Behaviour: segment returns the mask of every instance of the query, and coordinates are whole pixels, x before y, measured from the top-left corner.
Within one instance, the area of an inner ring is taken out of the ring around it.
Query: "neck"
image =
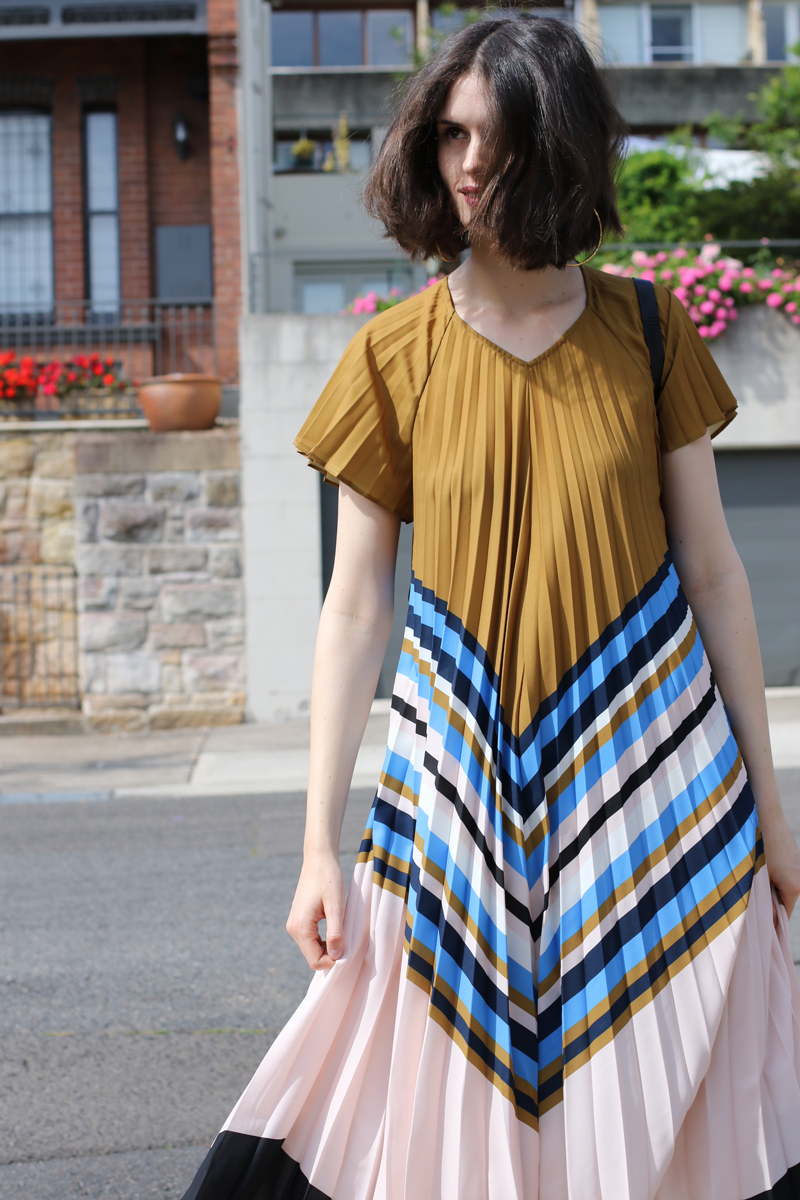
[[[457,290],[471,305],[484,305],[519,316],[521,312],[533,312],[567,301],[583,292],[582,272],[576,268],[559,269],[552,266],[530,271],[515,267],[497,256],[491,249],[481,244],[472,246],[472,252],[467,261],[450,276],[451,290]]]

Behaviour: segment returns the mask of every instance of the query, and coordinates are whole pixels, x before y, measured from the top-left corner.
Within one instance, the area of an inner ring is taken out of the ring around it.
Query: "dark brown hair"
[[[521,268],[563,267],[579,253],[593,250],[600,236],[595,208],[606,232],[622,233],[615,195],[615,178],[626,128],[580,35],[562,20],[515,13],[480,20],[451,36],[411,81],[366,182],[363,201],[369,213],[382,222],[388,235],[415,260],[441,254],[452,259],[470,243],[437,167],[437,118],[454,81],[476,70],[485,81],[491,116],[487,167],[479,205],[475,209],[470,228],[496,245],[505,258]]]

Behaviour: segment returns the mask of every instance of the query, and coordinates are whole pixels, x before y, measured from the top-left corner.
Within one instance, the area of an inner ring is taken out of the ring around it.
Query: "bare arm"
[[[754,791],[770,877],[789,915],[800,893],[800,854],[784,816],[772,761],[763,674],[750,591],[744,568],[728,531],[720,498],[710,437],[706,436],[663,456],[663,503],[669,543],[676,569],[693,612]]]
[[[330,968],[343,952],[344,881],[338,857],[342,821],[353,772],[391,630],[393,610],[395,568],[400,519],[343,485],[339,486],[338,525],[334,569],[320,619],[316,645],[311,704],[311,751],[303,867],[286,927],[313,969]],[[318,926],[323,918],[327,924],[326,942],[320,940]]]

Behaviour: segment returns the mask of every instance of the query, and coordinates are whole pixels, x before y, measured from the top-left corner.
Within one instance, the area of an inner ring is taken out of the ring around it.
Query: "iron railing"
[[[55,707],[80,708],[78,662],[76,580],[74,568],[41,566],[20,567],[3,565],[0,569],[0,710]]]
[[[120,417],[141,416],[136,393],[137,385],[149,376],[179,373],[217,374],[214,304],[176,304],[153,300],[121,301],[114,311],[97,312],[89,301],[58,302],[47,312],[22,313],[0,305],[0,419],[57,419],[63,417]],[[20,374],[28,383],[22,386],[18,382]]]

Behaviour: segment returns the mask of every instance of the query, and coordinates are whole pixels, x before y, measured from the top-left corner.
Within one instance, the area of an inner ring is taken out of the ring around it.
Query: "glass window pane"
[[[311,12],[273,12],[271,22],[272,65],[277,66],[313,66],[313,17]]]
[[[345,306],[345,286],[343,282],[337,281],[303,281],[302,286],[302,313],[309,315],[314,315],[330,313],[340,313]]]
[[[640,31],[640,7],[632,5],[603,5],[598,8],[605,60],[612,63],[630,64],[643,62]]]
[[[706,63],[735,64],[741,61],[746,53],[747,47],[746,9],[742,4],[698,4],[696,13],[697,23],[697,33],[699,41],[697,60]]]
[[[785,6],[780,4],[765,4],[762,9],[766,27],[767,61],[786,61],[786,13]]]
[[[117,183],[117,158],[116,113],[89,113],[86,118],[86,162],[87,184],[87,208],[89,212],[115,212],[118,206]]]
[[[370,141],[367,140],[359,141],[354,140],[350,142],[350,170],[357,173],[368,170],[371,163],[371,152]]]
[[[406,10],[381,10],[367,12],[368,57],[371,65],[406,65],[409,61],[412,49],[412,32],[411,13]]]
[[[651,9],[651,41],[653,61],[691,61],[692,50],[691,7],[676,7],[655,8]]]
[[[50,136],[51,118],[47,115],[0,113],[0,214],[50,213],[52,205]]]
[[[53,304],[52,221],[48,214],[16,217],[0,217],[0,312],[26,312],[49,311]]]
[[[462,28],[466,21],[466,14],[464,10],[449,11],[445,13],[438,9],[434,9],[431,15],[431,20],[432,28],[438,33],[447,35]]]
[[[114,214],[89,216],[89,281],[92,310],[96,312],[112,312],[117,309],[120,294],[119,283],[119,252],[118,217]]]
[[[319,38],[319,61],[321,66],[342,66],[363,65],[362,16],[361,11],[318,12]]]

